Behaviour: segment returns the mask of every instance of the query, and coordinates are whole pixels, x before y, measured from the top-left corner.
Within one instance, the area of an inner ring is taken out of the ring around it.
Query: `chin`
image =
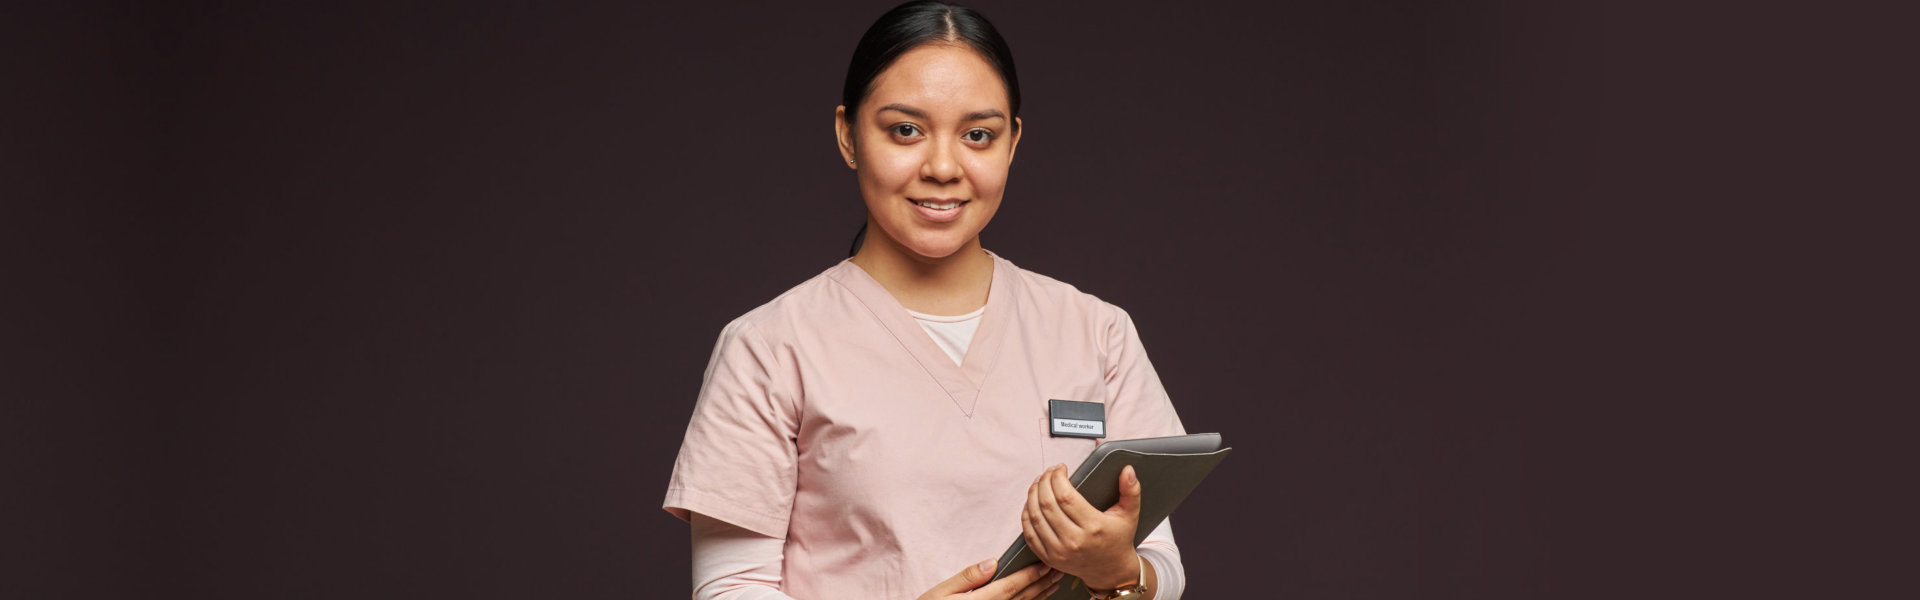
[[[945,245],[936,247],[916,246],[910,246],[909,249],[915,254],[928,259],[944,259],[953,255],[959,251],[965,245]]]
[[[937,240],[916,240],[912,243],[902,245],[911,252],[922,257],[932,259],[943,259],[953,255],[968,245],[966,240],[935,239]]]

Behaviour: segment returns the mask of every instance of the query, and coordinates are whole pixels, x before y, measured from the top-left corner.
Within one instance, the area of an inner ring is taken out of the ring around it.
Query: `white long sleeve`
[[[691,517],[693,596],[694,600],[794,600],[780,591],[784,554],[784,540],[759,534],[720,520],[694,512]]]
[[[1152,564],[1157,576],[1156,600],[1178,600],[1184,593],[1185,579],[1183,562],[1171,530],[1169,517],[1152,531],[1137,549],[1141,557]]]

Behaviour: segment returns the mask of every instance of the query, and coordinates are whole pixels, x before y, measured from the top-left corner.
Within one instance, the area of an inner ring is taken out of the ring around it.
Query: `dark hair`
[[[885,13],[867,29],[855,49],[844,84],[842,101],[849,124],[853,121],[860,105],[871,91],[874,80],[903,54],[924,44],[940,42],[963,44],[975,50],[1001,77],[1008,94],[1010,119],[1019,117],[1021,98],[1013,56],[1004,39],[982,14],[965,6],[929,0],[916,0],[899,5]],[[863,242],[866,226],[864,222],[853,241],[849,256],[857,253]]]

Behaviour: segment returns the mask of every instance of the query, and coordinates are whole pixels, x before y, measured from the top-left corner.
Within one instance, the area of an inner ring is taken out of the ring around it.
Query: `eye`
[[[993,132],[983,129],[975,129],[969,131],[964,134],[965,139],[970,142],[978,144],[989,142],[994,138]]]
[[[904,138],[918,137],[920,131],[915,125],[909,124],[899,124],[890,128],[893,135]]]

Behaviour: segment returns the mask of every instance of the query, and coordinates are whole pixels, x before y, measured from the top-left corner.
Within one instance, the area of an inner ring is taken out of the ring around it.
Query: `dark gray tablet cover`
[[[1134,542],[1136,546],[1174,510],[1232,449],[1223,447],[1219,433],[1207,433],[1165,437],[1110,441],[1100,444],[1069,478],[1076,488],[1096,509],[1106,510],[1119,500],[1118,478],[1123,466],[1132,465],[1142,484],[1142,505]],[[1018,537],[1000,559],[994,581],[1040,561],[1028,547],[1024,537]],[[1090,597],[1090,593],[1073,575],[1060,579],[1059,590],[1048,600],[1078,600]]]

